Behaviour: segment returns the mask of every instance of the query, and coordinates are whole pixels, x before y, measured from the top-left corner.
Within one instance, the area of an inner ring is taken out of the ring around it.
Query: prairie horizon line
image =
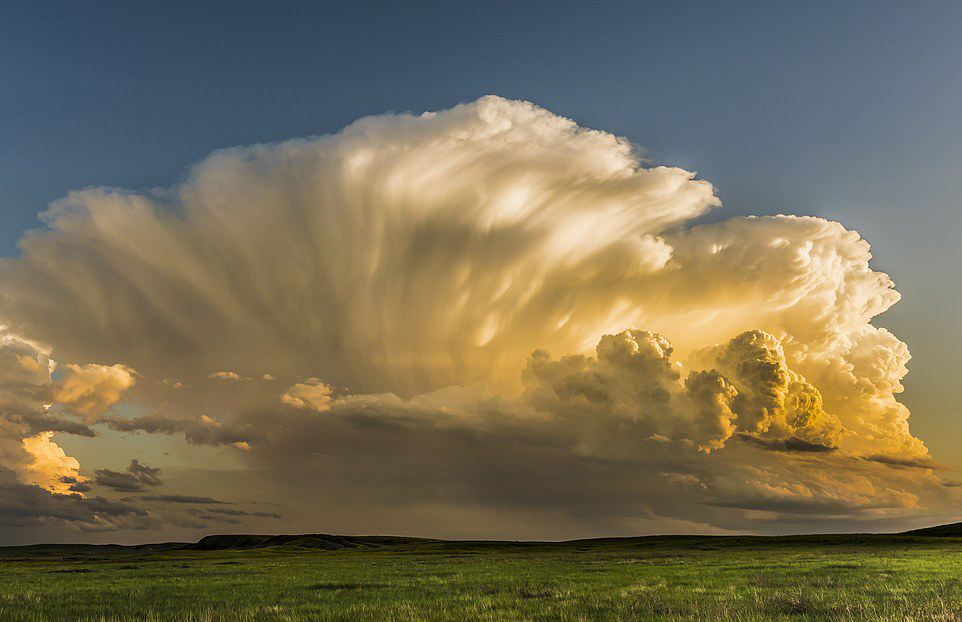
[[[696,533],[674,534],[653,534],[622,536],[608,536],[553,540],[504,539],[482,538],[440,538],[391,534],[335,534],[318,532],[314,533],[248,533],[236,532],[208,534],[195,541],[150,541],[133,544],[68,542],[39,542],[28,544],[0,545],[0,550],[48,547],[64,547],[87,548],[108,547],[132,549],[151,547],[167,547],[163,550],[178,548],[191,547],[213,539],[236,540],[247,538],[262,538],[286,541],[262,546],[221,546],[215,549],[193,549],[197,550],[246,549],[265,548],[269,546],[283,546],[298,539],[315,538],[328,538],[374,542],[378,540],[394,541],[398,544],[407,541],[444,543],[542,545],[636,541],[640,540],[733,539],[777,540],[782,539],[806,539],[861,536],[880,537],[938,538],[962,537],[962,521],[954,523],[945,523],[910,530],[891,532],[872,532],[864,531],[842,532],[805,532],[778,534],[702,534]]]

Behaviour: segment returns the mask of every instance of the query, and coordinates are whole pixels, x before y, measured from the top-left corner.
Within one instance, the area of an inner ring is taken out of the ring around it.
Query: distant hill
[[[904,532],[898,535],[929,537],[962,537],[962,522],[954,523],[913,530]]]
[[[441,540],[437,539],[391,536],[345,536],[326,534],[299,534],[281,535],[259,534],[223,534],[206,536],[194,543],[173,542],[133,545],[44,544],[13,546],[0,546],[0,558],[23,555],[56,557],[66,555],[111,555],[117,553],[142,553],[178,550],[213,551],[277,548],[296,551],[382,550],[400,552],[442,552],[451,553],[486,550],[511,551],[525,549],[531,550],[549,548],[583,551],[601,548],[650,547],[665,546],[714,549],[718,547],[824,545],[895,545],[935,538],[962,538],[962,522],[895,533],[883,534],[860,533],[850,534],[819,534],[772,536],[737,535],[733,536],[681,535],[602,538],[554,542]]]
[[[259,535],[237,534],[235,535],[215,535],[207,536],[195,543],[186,545],[180,548],[191,550],[254,549],[281,546],[293,548],[329,550],[354,549],[370,549],[401,545],[432,542],[426,539],[383,536],[342,536],[323,534],[285,535]]]
[[[331,551],[346,549],[367,550],[386,548],[397,550],[471,548],[517,548],[550,546],[568,548],[609,546],[618,547],[663,544],[688,544],[692,546],[734,546],[765,543],[774,544],[864,544],[932,538],[962,537],[962,522],[896,533],[880,534],[865,533],[847,534],[807,534],[780,536],[722,536],[686,535],[622,537],[575,540],[563,542],[479,541],[442,540],[410,537],[376,536],[343,536],[324,534],[278,535],[263,535],[231,534],[206,536],[196,543],[183,545],[177,548],[192,550],[254,549],[273,547],[326,550]]]

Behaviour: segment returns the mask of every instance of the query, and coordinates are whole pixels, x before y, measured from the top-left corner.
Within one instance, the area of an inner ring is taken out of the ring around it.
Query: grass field
[[[281,545],[240,550],[140,549],[113,547],[37,547],[0,549],[0,621],[71,620],[95,621],[454,620],[848,620],[962,621],[962,539],[879,536],[811,536],[788,538],[647,538],[581,541],[555,544],[459,542],[357,537],[341,550],[323,550],[328,541],[306,538]]]

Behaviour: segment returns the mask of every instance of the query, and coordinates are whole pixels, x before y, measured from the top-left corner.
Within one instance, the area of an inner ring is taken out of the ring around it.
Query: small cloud
[[[45,411],[39,412],[11,413],[7,416],[8,420],[27,426],[32,434],[38,434],[44,432],[60,432],[93,438],[97,434],[89,426],[77,421],[59,417]]]
[[[178,380],[174,378],[168,377],[160,381],[161,384],[168,386],[174,389],[180,389],[189,388],[189,386]]]
[[[69,407],[72,411],[82,416],[89,422],[94,422],[122,398],[123,394],[135,384],[137,372],[128,366],[119,363],[111,365],[88,364],[84,365],[68,364],[66,375],[53,394],[54,400]]]
[[[230,382],[239,382],[243,380],[243,377],[236,373],[231,371],[218,371],[209,375],[210,379],[225,381]]]
[[[133,458],[126,472],[119,472],[106,469],[95,470],[95,483],[100,486],[104,486],[120,492],[140,492],[146,490],[145,486],[160,486],[162,482],[159,477],[161,468],[153,468],[141,463]]]
[[[140,497],[142,500],[186,504],[229,504],[226,502],[214,499],[210,497],[200,496],[178,495],[148,495]]]
[[[817,443],[810,442],[793,436],[786,439],[767,439],[759,438],[749,434],[740,433],[735,436],[740,440],[746,442],[759,448],[773,451],[788,452],[813,452],[818,453],[829,452],[833,452],[836,448]]]
[[[107,487],[119,492],[140,492],[145,490],[143,483],[138,480],[135,476],[129,473],[119,472],[107,469],[99,469],[95,471],[95,483],[99,486]]]
[[[902,457],[877,454],[863,457],[865,460],[899,468],[939,469],[943,469],[943,466],[935,462],[926,456],[918,457]]]
[[[188,443],[198,445],[220,445],[257,440],[258,437],[245,427],[226,425],[210,417],[203,415],[197,419],[185,419],[169,418],[159,414],[152,414],[134,418],[114,417],[105,417],[105,423],[111,428],[118,431],[141,431],[149,433],[183,434]]]
[[[78,480],[77,478],[69,476],[65,476],[61,478],[61,483],[68,485],[69,492],[82,493],[80,494],[88,492],[93,488],[84,480]]]
[[[136,477],[140,481],[147,485],[156,486],[162,483],[159,477],[161,470],[160,468],[153,468],[141,463],[137,459],[132,459],[127,471]]]
[[[285,404],[298,408],[309,409],[322,412],[330,409],[332,388],[317,378],[309,378],[303,382],[293,385],[281,396],[280,401]]]

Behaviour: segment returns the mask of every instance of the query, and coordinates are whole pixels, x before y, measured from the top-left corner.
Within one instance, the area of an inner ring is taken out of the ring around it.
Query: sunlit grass
[[[292,549],[265,549],[245,551],[172,551],[149,553],[135,551],[23,553],[9,550],[0,555],[0,621],[76,620],[104,622],[137,621],[480,620],[705,620],[717,621],[824,620],[962,621],[962,542],[954,540],[888,540],[856,542],[840,538],[836,540],[632,540],[533,546],[415,542],[369,550],[320,551]]]

